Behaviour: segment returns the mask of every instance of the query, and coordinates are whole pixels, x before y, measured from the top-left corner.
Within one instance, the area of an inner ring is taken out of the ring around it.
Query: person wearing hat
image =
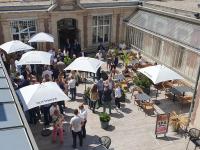
[[[112,90],[109,89],[109,84],[105,83],[104,85],[104,89],[102,97],[103,108],[103,112],[107,111],[106,110],[106,107],[110,108],[109,109],[109,114],[111,114],[111,106],[112,94]]]

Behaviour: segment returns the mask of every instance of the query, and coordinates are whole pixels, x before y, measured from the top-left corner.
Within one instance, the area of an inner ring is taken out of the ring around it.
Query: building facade
[[[161,10],[143,6],[144,7],[139,7],[137,11],[129,19],[127,23],[126,32],[126,41],[130,44],[135,48],[142,51],[144,55],[159,63],[163,64],[174,70],[180,74],[186,79],[194,86],[195,80],[196,82],[197,73],[200,61],[200,22],[198,19],[192,18],[187,17],[165,11],[161,11]]]
[[[93,0],[92,1],[82,0],[80,1],[76,0],[38,1],[30,1],[26,0],[22,2],[13,0],[10,2],[5,3],[0,3],[0,32],[1,36],[0,43],[6,42],[12,40],[20,40],[26,43],[32,35],[38,32],[44,32],[51,33],[55,37],[55,41],[53,46],[56,48],[63,48],[66,40],[68,37],[72,42],[75,38],[80,42],[83,49],[89,49],[97,46],[101,42],[106,44],[111,43],[117,43],[124,38],[125,25],[123,21],[125,18],[129,16],[136,7],[138,3],[137,1],[130,2],[125,0],[121,1],[107,1],[105,2],[102,0],[97,1]],[[30,43],[33,45],[35,43]]]
[[[126,41],[133,47],[137,50],[141,51],[146,57],[154,61],[167,66],[180,74],[189,82],[192,87],[194,87],[196,82],[199,77],[198,74],[198,70],[200,66],[200,22],[199,17],[200,9],[197,1],[193,0],[178,1],[171,0],[167,1],[152,1],[146,2],[143,6],[139,6],[135,13],[130,16],[126,21]],[[192,113],[190,126],[200,129],[200,87],[198,84],[197,93],[195,96],[194,107],[190,113]]]

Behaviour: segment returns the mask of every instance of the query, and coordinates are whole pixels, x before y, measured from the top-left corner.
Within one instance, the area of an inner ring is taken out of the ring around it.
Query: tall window
[[[110,42],[111,36],[111,29],[112,19],[112,15],[105,15],[103,16],[93,16],[93,43],[96,44],[94,43],[105,42],[103,43],[107,42]]]
[[[34,35],[36,32],[36,20],[18,20],[14,21],[11,21],[10,25],[11,27],[11,32],[13,40],[19,40],[25,43],[28,43],[28,41],[32,35]]]

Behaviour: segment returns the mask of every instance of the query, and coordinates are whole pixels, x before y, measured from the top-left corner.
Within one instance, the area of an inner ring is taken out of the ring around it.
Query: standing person
[[[100,49],[96,55],[96,58],[99,60],[103,60],[103,54],[101,50]]]
[[[50,110],[51,104],[47,104],[42,106],[43,112],[42,110],[44,117],[44,125],[47,126],[49,125],[51,121]]]
[[[64,76],[60,75],[59,75],[57,80],[56,81],[60,88],[65,92],[65,86],[66,88],[65,84],[65,81]],[[60,110],[61,114],[63,114],[64,110],[63,108],[65,108],[65,101],[59,101],[58,103]]]
[[[122,94],[122,90],[119,84],[118,84],[115,89],[115,104],[119,109],[120,107],[120,102]]]
[[[70,127],[72,132],[73,142],[73,148],[76,148],[76,138],[78,135],[79,139],[79,144],[82,148],[83,142],[82,135],[81,130],[82,132],[83,119],[82,121],[81,117],[78,116],[78,109],[75,109],[74,111],[74,115],[75,115],[70,121]]]
[[[104,87],[103,79],[101,78],[97,83],[97,88],[99,96],[98,102],[99,108],[102,104],[102,98]]]
[[[115,84],[114,81],[113,81],[111,76],[109,76],[107,81],[106,82],[108,85],[110,90],[113,91],[114,89]]]
[[[74,100],[76,99],[76,79],[75,81],[74,76],[71,76],[71,79],[69,80],[68,85],[70,89],[71,99]]]
[[[109,85],[108,84],[104,84],[104,89],[102,97],[103,108],[103,112],[107,111],[106,110],[106,107],[110,108],[109,109],[109,114],[111,114],[111,102],[112,98],[111,94],[112,96],[112,92],[109,88]]]
[[[73,47],[73,53],[77,56],[75,57],[79,57],[81,52],[81,46],[77,40],[78,39],[75,39]]]
[[[66,54],[67,52],[71,58],[72,55],[71,48],[71,45],[69,39],[67,37],[65,45]]]
[[[48,75],[51,81],[52,79],[53,72],[50,70],[50,68],[46,66],[45,65],[44,70],[42,74],[42,78],[44,79],[46,75]]]
[[[52,142],[55,143],[56,141],[57,133],[59,134],[60,142],[60,144],[63,144],[63,126],[64,116],[56,109],[54,112],[53,123],[52,138]]]
[[[53,134],[52,132],[53,138],[52,140],[54,144],[56,141],[56,137],[59,133],[60,143],[61,144],[63,144],[63,130],[64,132],[63,127],[64,116],[61,114],[60,114],[58,110],[55,110],[54,113],[54,117],[55,115],[53,122],[53,132],[52,130]]]
[[[99,99],[99,94],[98,93],[97,86],[95,83],[91,89],[90,94],[91,105],[90,108],[91,106],[94,114],[95,111],[96,103]]]
[[[108,71],[111,67],[112,55],[112,51],[110,50],[109,49],[106,56],[107,62],[107,69]]]
[[[56,68],[60,71],[58,72],[62,73],[66,66],[65,63],[60,59],[62,58],[58,58],[58,62],[56,64]]]
[[[82,131],[82,137],[85,138],[86,136],[86,128],[85,128],[87,121],[87,111],[85,109],[83,104],[82,103],[79,107],[79,111],[80,109],[79,114],[79,115],[82,119],[83,120]]]

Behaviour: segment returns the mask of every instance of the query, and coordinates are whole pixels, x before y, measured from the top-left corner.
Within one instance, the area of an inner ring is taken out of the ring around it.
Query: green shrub
[[[64,62],[67,66],[68,65],[73,61],[69,56],[65,56],[64,58]]]
[[[147,88],[151,88],[150,87],[152,83],[151,80],[144,75],[140,73],[138,73],[136,78],[135,76],[133,83],[134,81],[135,85],[143,89]]]
[[[100,120],[100,121],[105,122],[109,122],[111,118],[107,113],[103,112],[99,114]]]

